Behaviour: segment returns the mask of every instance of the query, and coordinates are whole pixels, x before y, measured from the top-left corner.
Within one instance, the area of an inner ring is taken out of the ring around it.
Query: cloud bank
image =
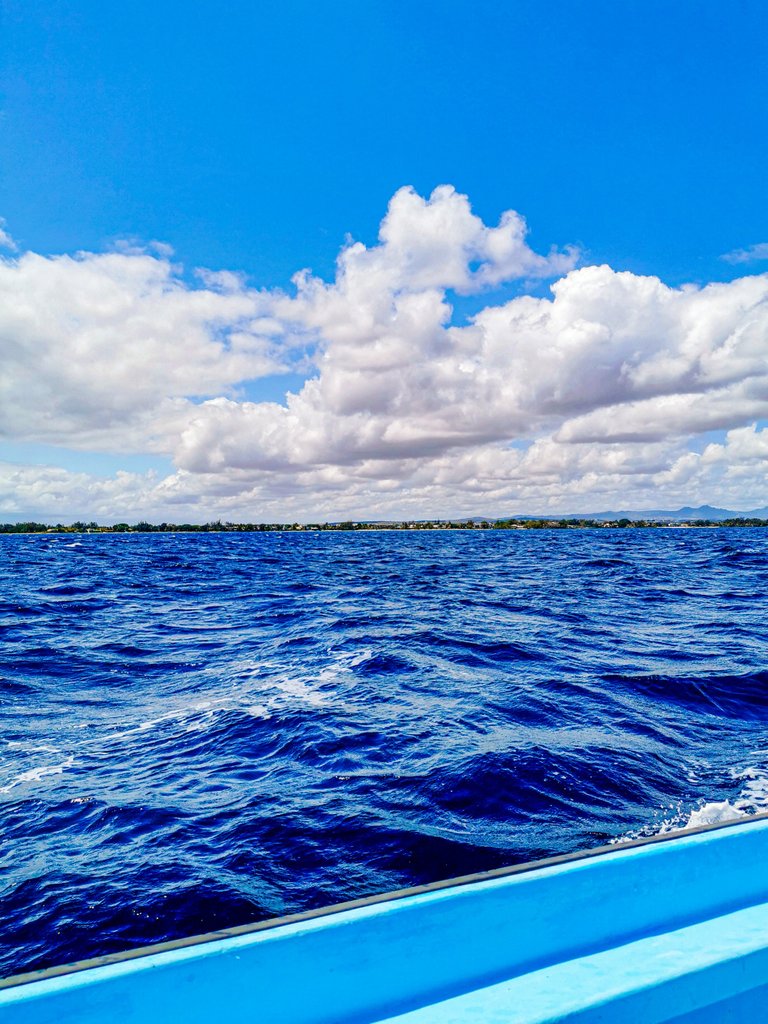
[[[236,272],[201,270],[187,277],[167,247],[49,257],[28,253],[0,260],[0,430],[5,438],[93,451],[158,453],[171,459],[175,470],[164,477],[119,472],[106,481],[52,467],[0,466],[0,514],[51,516],[60,508],[95,517],[290,519],[421,516],[581,510],[705,501],[741,508],[767,503],[768,415],[768,274],[682,289],[606,266],[581,266],[574,248],[538,253],[527,244],[525,219],[510,210],[491,228],[472,212],[468,198],[443,185],[426,199],[405,188],[393,196],[374,246],[350,242],[340,252],[333,282],[301,270],[288,291],[257,290]],[[243,398],[245,382],[298,369],[309,379],[282,404]],[[454,312],[467,295],[479,310],[466,322]]]

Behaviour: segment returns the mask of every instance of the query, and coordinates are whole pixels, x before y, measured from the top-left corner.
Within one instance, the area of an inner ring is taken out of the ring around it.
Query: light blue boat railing
[[[768,1021],[768,814],[741,821],[682,832],[404,891],[336,907],[11,978],[0,983],[1,1024],[209,1023],[214,1020],[276,1024],[350,1024],[379,1021],[415,1024],[586,1022],[675,1022],[679,1024],[723,1024],[728,1021]]]

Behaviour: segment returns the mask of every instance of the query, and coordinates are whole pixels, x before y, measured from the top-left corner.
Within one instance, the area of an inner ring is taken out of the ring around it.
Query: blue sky
[[[768,233],[765,168],[768,164],[768,13],[763,2],[511,2],[227,2],[221,5],[111,0],[0,0],[2,44],[0,112],[0,215],[20,254],[104,253],[128,239],[136,251],[155,239],[172,246],[180,280],[193,290],[195,267],[239,272],[250,289],[289,289],[292,274],[306,266],[325,281],[333,281],[335,261],[348,236],[373,247],[390,198],[405,185],[424,198],[445,182],[469,197],[474,214],[491,227],[506,209],[519,210],[529,225],[528,245],[535,253],[570,245],[579,248],[578,267],[601,264],[638,276],[656,275],[668,286],[725,282],[766,269],[766,262],[722,260],[722,255],[765,243]],[[277,401],[319,370],[294,360],[210,393],[197,388],[197,402],[216,394]],[[551,279],[507,278],[480,291],[445,287],[456,322],[517,295],[547,296]],[[96,475],[118,468],[120,454],[90,429],[55,444],[59,466],[83,472],[83,453],[92,450]],[[52,439],[39,429],[15,429],[11,423],[4,432],[6,458],[38,463]],[[126,470],[179,466],[172,444],[123,454]],[[721,431],[763,420],[750,412],[741,424],[726,416]],[[540,438],[549,427],[541,421],[526,436]]]
[[[388,198],[404,183],[423,193],[446,181],[470,195],[476,212],[489,222],[512,204],[528,217],[534,245],[563,239],[582,243],[593,261],[663,277],[669,283],[730,276],[719,254],[768,237],[765,169],[768,156],[768,105],[765,100],[767,14],[763,3],[663,2],[512,3],[400,2],[227,2],[217,7],[172,1],[5,0],[3,10],[2,214],[21,243],[41,253],[99,248],[117,236],[168,240],[186,264],[243,269],[260,285],[280,285],[305,264],[326,275],[346,234],[372,242]]]

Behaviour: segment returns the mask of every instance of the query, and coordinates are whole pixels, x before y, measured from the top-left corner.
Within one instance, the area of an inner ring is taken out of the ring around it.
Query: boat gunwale
[[[508,866],[371,895],[323,907],[186,937],[138,947],[120,952],[105,954],[53,967],[25,972],[0,979],[0,991],[152,956],[253,934],[403,899],[515,876],[561,865],[594,859],[613,853],[671,842],[677,839],[736,828],[768,820],[768,811],[716,823],[675,830],[631,840],[621,840],[580,851],[538,859]]]

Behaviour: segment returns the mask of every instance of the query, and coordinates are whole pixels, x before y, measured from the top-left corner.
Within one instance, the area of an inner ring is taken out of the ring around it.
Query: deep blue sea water
[[[768,529],[604,530],[568,531],[4,536],[0,546],[0,973],[9,974],[580,848],[683,824],[696,809],[723,800],[744,813],[768,806]]]

